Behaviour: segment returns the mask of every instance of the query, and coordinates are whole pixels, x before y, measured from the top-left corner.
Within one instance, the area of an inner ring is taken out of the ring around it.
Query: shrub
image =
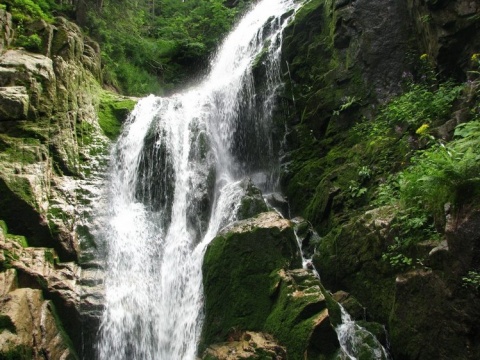
[[[422,152],[413,159],[413,166],[404,171],[401,177],[401,197],[406,206],[417,206],[432,212],[438,225],[442,225],[444,221],[444,204],[450,203],[458,208],[478,197],[480,182],[480,119],[469,123],[458,126],[455,133],[457,139],[446,145],[440,144]]]
[[[19,35],[15,43],[16,43],[17,46],[23,47],[27,50],[34,52],[40,52],[42,48],[42,40],[38,34],[34,34],[27,36],[23,35]]]
[[[411,85],[409,90],[394,100],[390,102],[382,112],[381,117],[387,120],[390,125],[407,124],[414,131],[425,125],[434,125],[443,122],[449,115],[453,104],[460,94],[463,88],[461,85],[455,85],[450,82],[446,82],[437,86],[437,88],[432,90],[429,86],[422,84],[415,84]]]

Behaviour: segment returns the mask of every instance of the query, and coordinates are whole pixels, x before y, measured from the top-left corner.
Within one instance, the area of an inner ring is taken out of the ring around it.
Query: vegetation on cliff
[[[150,93],[160,94],[184,84],[208,66],[208,60],[221,38],[228,32],[237,16],[246,6],[244,1],[237,1],[234,6],[227,6],[223,0],[199,1],[153,0],[130,1],[126,0],[82,1],[74,1],[66,4],[62,1],[52,0],[33,1],[29,0],[5,0],[4,7],[12,13],[16,29],[19,34],[16,44],[33,51],[40,51],[42,39],[35,33],[28,30],[29,25],[39,19],[51,22],[55,16],[65,16],[79,23],[89,35],[100,43],[102,51],[103,79],[106,84],[125,94],[138,96]]]
[[[366,308],[366,317],[388,324],[394,356],[401,358],[474,358],[478,356],[478,342],[469,340],[478,337],[478,330],[467,318],[478,318],[478,313],[470,304],[478,304],[476,281],[480,266],[478,236],[471,232],[478,228],[478,215],[480,158],[478,130],[480,90],[478,54],[478,7],[459,9],[467,2],[439,3],[422,5],[415,1],[386,8],[379,2],[325,1],[319,0],[310,2],[300,10],[293,24],[286,29],[284,48],[286,83],[284,107],[291,132],[287,136],[288,150],[283,159],[282,183],[294,215],[303,215],[321,235],[315,242],[314,262],[326,287],[333,291],[343,289],[353,294]],[[382,21],[372,24],[371,12],[382,13]],[[447,18],[455,25],[447,30],[442,27]],[[431,324],[432,318],[442,318],[436,326]],[[456,305],[445,306],[449,300]]]

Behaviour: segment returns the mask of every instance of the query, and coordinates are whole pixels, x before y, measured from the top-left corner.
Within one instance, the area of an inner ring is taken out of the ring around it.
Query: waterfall
[[[99,359],[194,359],[202,324],[202,290],[201,265],[206,246],[219,229],[235,219],[237,207],[242,195],[241,180],[250,176],[263,191],[274,191],[277,185],[277,146],[273,135],[272,113],[280,81],[279,64],[282,31],[288,20],[287,14],[297,6],[293,0],[261,0],[248,12],[225,40],[212,61],[210,73],[195,86],[181,93],[165,98],[150,96],[139,101],[129,118],[112,153],[109,188],[108,220],[103,233],[106,245],[105,306],[100,328],[100,337],[97,349]]]

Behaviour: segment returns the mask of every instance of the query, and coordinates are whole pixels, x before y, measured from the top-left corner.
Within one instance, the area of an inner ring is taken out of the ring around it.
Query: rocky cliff
[[[109,149],[109,136],[114,136],[119,127],[119,118],[124,118],[134,102],[128,99],[118,99],[105,93],[101,87],[100,47],[84,35],[78,26],[59,16],[52,24],[41,20],[25,25],[20,35],[9,13],[0,8],[0,217],[3,225],[0,233],[2,290],[1,310],[2,330],[0,337],[0,358],[76,358],[91,350],[84,343],[92,343],[89,337],[95,335],[101,303],[101,272],[91,254],[97,250],[90,233],[93,228],[91,216],[93,201],[98,201],[98,189],[106,163],[105,157]],[[40,39],[32,46],[23,39]]]
[[[466,168],[478,173],[479,163],[475,160],[457,174],[470,185],[463,185],[455,180],[455,173],[441,157],[452,164],[465,164],[468,147],[477,155],[478,138],[472,133],[472,142],[464,148],[463,127],[477,127],[479,116],[478,54],[480,47],[480,7],[475,1],[346,1],[312,0],[300,9],[293,23],[286,29],[283,52],[286,88],[282,102],[289,126],[288,149],[283,158],[282,184],[291,206],[292,215],[303,215],[321,235],[314,243],[314,263],[326,287],[333,291],[347,290],[365,306],[367,318],[386,324],[390,335],[392,355],[398,359],[473,359],[479,357],[478,307],[479,235],[475,228],[478,209],[478,181],[469,179]],[[444,192],[469,194],[463,197],[441,195]],[[456,153],[442,157],[443,147]],[[452,185],[442,190],[440,184],[444,181]]]

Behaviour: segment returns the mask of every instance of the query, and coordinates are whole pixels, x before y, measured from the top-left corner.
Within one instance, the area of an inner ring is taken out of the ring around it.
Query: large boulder
[[[289,221],[281,218],[275,213],[262,213],[256,218],[241,221],[223,230],[209,245],[206,251],[203,267],[203,280],[205,292],[205,307],[206,313],[202,339],[204,345],[225,341],[228,333],[233,328],[255,331],[262,329],[271,307],[271,295],[275,288],[276,279],[276,272],[283,268],[298,267],[302,264],[292,227]]]
[[[200,352],[208,348],[204,355],[204,359],[237,359],[232,351],[243,344],[253,358],[261,358],[256,351],[250,349],[249,340],[245,338],[245,331],[262,332],[273,345],[264,350],[268,353],[285,347],[289,359],[314,359],[324,356],[335,356],[339,346],[333,323],[339,323],[339,314],[335,316],[336,322],[330,319],[330,308],[338,312],[338,307],[328,305],[331,297],[327,299],[318,280],[310,270],[299,269],[301,261],[292,223],[273,212],[267,212],[250,219],[239,221],[221,231],[207,248],[203,265],[205,300],[205,318],[200,347]],[[274,356],[281,359],[284,350]],[[227,357],[229,349],[231,357]]]

